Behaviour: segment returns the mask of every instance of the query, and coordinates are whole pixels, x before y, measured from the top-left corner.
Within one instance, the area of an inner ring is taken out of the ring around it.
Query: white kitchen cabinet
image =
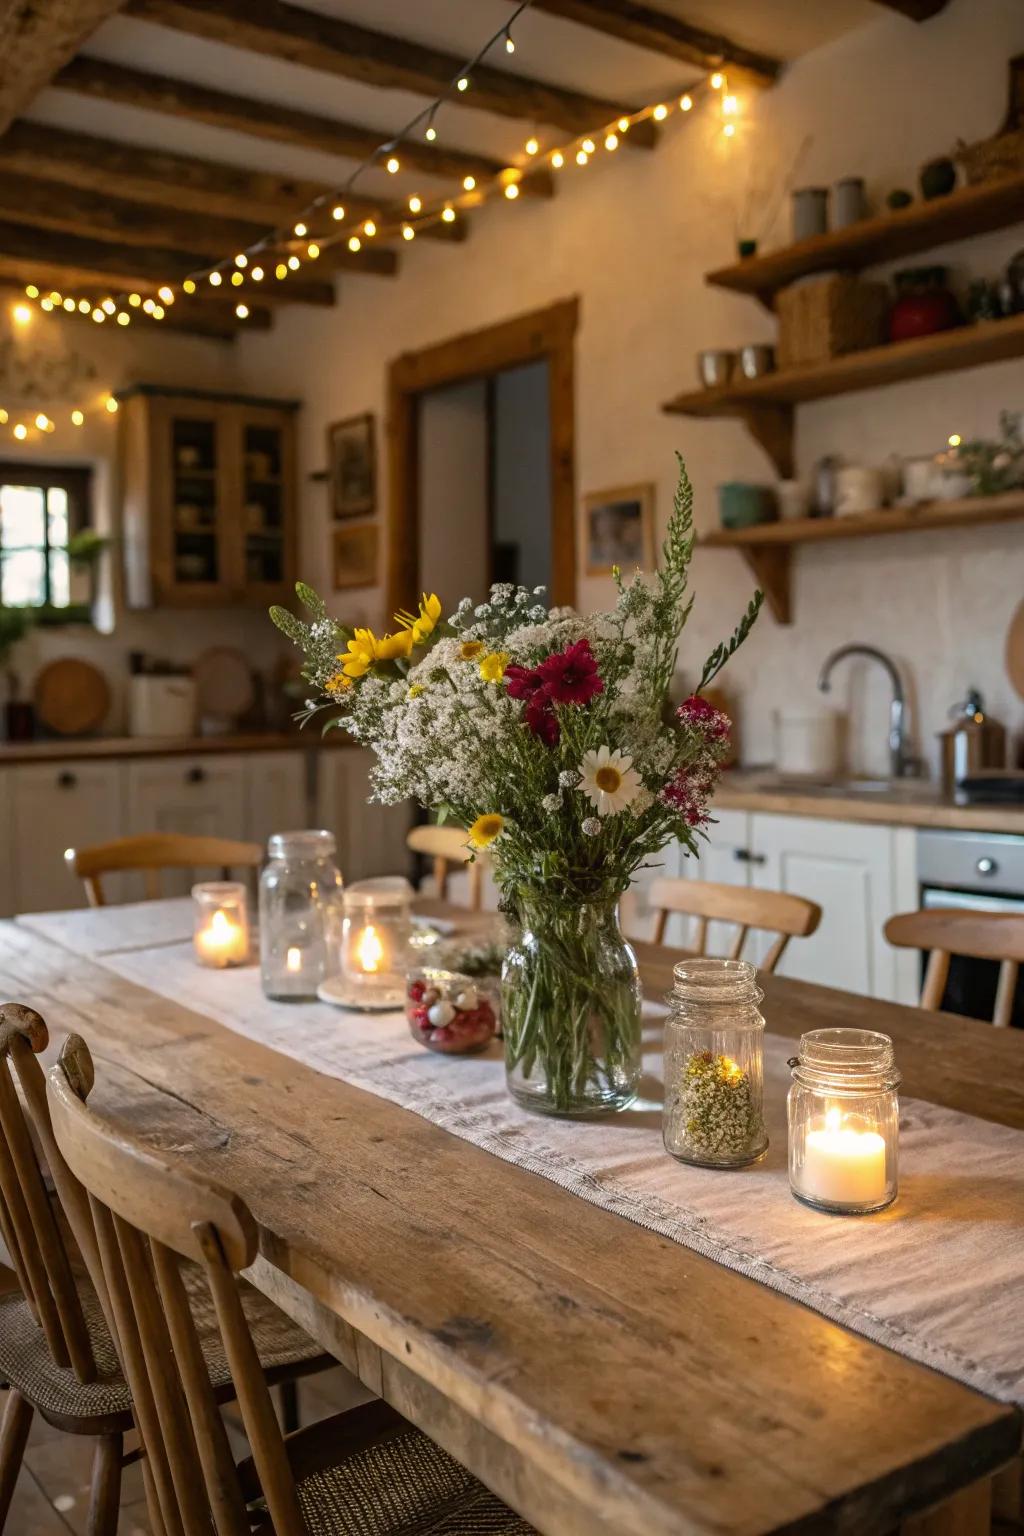
[[[247,838],[264,846],[272,833],[310,826],[309,795],[307,777],[313,761],[311,752],[301,751],[254,753],[246,758],[248,787]]]
[[[9,888],[2,893],[6,912],[44,911],[86,905],[84,884],[65,867],[65,849],[108,841],[120,835],[123,794],[123,765],[112,761],[69,761],[51,765],[28,765],[13,767],[3,777],[10,810],[11,855],[9,862]],[[111,883],[110,899],[122,899]]]
[[[123,829],[126,833],[169,832],[197,835],[211,835],[242,840],[248,836],[247,794],[248,778],[245,756],[212,753],[190,757],[154,758],[127,763],[127,824]],[[167,871],[161,878],[161,892],[167,895],[186,894],[193,880],[191,871]],[[200,877],[217,872],[198,871]]]
[[[381,875],[406,873],[411,864],[404,840],[413,818],[411,805],[384,806],[368,802],[369,790],[368,774],[374,758],[367,748],[326,748],[319,753],[317,810],[317,824],[335,833],[337,841],[337,861],[345,882]]]
[[[715,820],[706,830],[707,836],[698,836],[698,854],[688,855],[681,844],[673,843],[653,857],[649,867],[638,872],[623,902],[622,919],[625,930],[630,935],[648,938],[653,934],[654,917],[649,905],[648,894],[651,881],[663,876],[676,876],[730,884],[748,884],[748,868],[745,859],[749,836],[749,816],[747,812],[723,810],[714,812]],[[669,913],[664,940],[670,946],[688,948],[694,941],[692,918]],[[708,929],[708,952],[714,954],[726,953],[730,942],[730,931],[727,925],[711,923]]]

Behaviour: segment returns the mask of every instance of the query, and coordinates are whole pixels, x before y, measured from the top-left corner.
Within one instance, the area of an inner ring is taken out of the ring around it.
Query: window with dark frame
[[[72,608],[71,575],[67,544],[74,535],[90,525],[91,469],[35,464],[18,461],[0,462],[0,604],[6,607],[51,608]]]

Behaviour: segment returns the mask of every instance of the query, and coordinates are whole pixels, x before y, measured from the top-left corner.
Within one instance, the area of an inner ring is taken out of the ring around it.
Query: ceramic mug
[[[836,492],[835,515],[840,517],[861,514],[876,510],[882,506],[884,498],[883,489],[883,478],[880,470],[872,466],[846,465],[839,468],[836,473]]]
[[[781,480],[776,487],[776,495],[780,516],[784,520],[794,520],[808,517],[810,508],[810,497],[809,488],[805,482],[794,479]]]

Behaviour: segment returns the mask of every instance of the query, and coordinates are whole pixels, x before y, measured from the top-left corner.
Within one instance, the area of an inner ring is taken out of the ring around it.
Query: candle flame
[[[221,940],[225,940],[232,935],[234,925],[223,909],[217,909],[212,915],[210,922],[210,931],[212,935]]]
[[[302,957],[300,948],[296,947],[288,947],[286,955],[286,967],[289,973],[296,973],[301,969]]]
[[[383,946],[380,938],[374,926],[370,924],[365,927],[360,937],[357,947],[357,959],[362,970],[367,973],[376,973],[380,969],[383,958]]]
[[[833,1106],[826,1109],[825,1120],[825,1130],[832,1133],[838,1132],[841,1128],[841,1112],[838,1107]]]

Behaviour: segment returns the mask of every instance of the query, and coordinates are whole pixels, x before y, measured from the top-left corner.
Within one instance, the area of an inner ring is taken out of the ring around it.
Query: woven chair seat
[[[297,1483],[298,1499],[310,1536],[536,1536],[535,1530],[427,1437],[410,1426],[409,1430],[351,1455],[337,1465],[313,1473]]]
[[[88,1278],[76,1266],[75,1277],[97,1369],[97,1380],[80,1384],[71,1369],[62,1369],[54,1361],[41,1331],[20,1291],[0,1296],[0,1376],[24,1395],[41,1413],[63,1419],[93,1420],[129,1413],[131,1400],[97,1296]],[[265,1371],[324,1359],[321,1348],[261,1293],[242,1281],[243,1306],[260,1360]],[[231,1377],[209,1292],[199,1267],[183,1261],[181,1272],[214,1389],[225,1387]]]

